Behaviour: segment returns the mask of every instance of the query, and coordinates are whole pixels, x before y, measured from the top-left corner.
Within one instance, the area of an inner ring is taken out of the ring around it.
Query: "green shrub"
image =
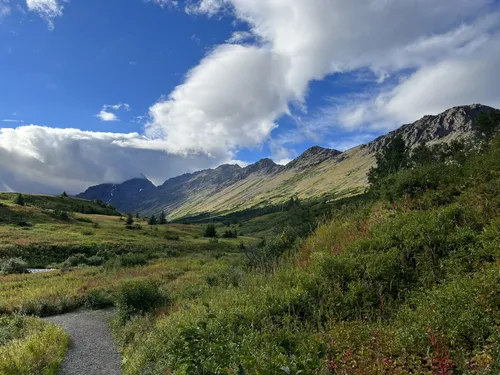
[[[120,264],[125,267],[131,267],[136,266],[143,265],[147,264],[147,256],[143,254],[139,253],[130,253],[122,255],[119,258]]]
[[[76,221],[86,223],[91,223],[89,224],[95,223],[89,218],[83,217],[79,217],[75,219]]]
[[[87,257],[86,264],[88,264],[90,266],[100,266],[104,264],[105,260],[103,257],[97,256],[92,256],[88,258]]]
[[[86,265],[87,263],[87,257],[84,255],[86,254],[77,254],[70,256],[65,263],[70,266],[75,267],[81,265]]]
[[[91,290],[85,295],[85,299],[84,303],[85,307],[92,309],[101,309],[113,306],[113,301],[110,295],[104,291],[100,290]]]
[[[132,281],[122,284],[118,293],[117,301],[117,305],[119,312],[120,319],[126,320],[134,315],[147,313],[160,306],[161,304],[166,302],[166,299],[158,287],[154,283],[143,281]]]
[[[19,274],[28,273],[27,268],[28,268],[27,264],[23,259],[19,258],[8,258],[10,259],[0,260],[0,274],[4,275],[15,274]]]

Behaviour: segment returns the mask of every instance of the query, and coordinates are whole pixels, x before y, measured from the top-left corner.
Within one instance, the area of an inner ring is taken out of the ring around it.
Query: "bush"
[[[135,315],[147,313],[160,306],[165,300],[165,299],[159,288],[151,282],[139,281],[132,281],[122,284],[118,293],[117,304],[119,312],[119,316],[122,320],[126,320]]]
[[[103,263],[104,265],[105,260],[103,257],[97,256],[92,256],[88,258],[87,259],[87,264],[90,266],[101,266]]]
[[[90,218],[82,217],[77,217],[79,218],[74,219],[79,222],[88,223],[92,224],[93,222]]]
[[[86,294],[84,303],[85,307],[92,309],[101,309],[109,307],[113,305],[113,301],[109,295],[105,292],[101,290],[91,290]]]
[[[28,268],[27,264],[23,259],[19,258],[10,258],[0,262],[0,274],[6,275],[13,274],[23,274],[28,272],[27,269]]]
[[[129,267],[141,265],[145,265],[147,263],[147,259],[146,255],[137,253],[129,253],[123,255],[119,257],[120,261],[120,264],[125,267]]]
[[[87,257],[83,254],[77,254],[70,256],[65,262],[68,266],[75,267],[81,265],[86,265],[87,263]]]

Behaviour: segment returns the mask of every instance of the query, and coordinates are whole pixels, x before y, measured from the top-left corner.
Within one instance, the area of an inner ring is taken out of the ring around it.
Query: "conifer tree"
[[[157,220],[155,215],[153,213],[149,219],[148,224],[151,225],[157,225]]]
[[[160,225],[164,225],[168,223],[167,222],[166,216],[164,212],[165,211],[161,211],[159,219],[159,223]]]

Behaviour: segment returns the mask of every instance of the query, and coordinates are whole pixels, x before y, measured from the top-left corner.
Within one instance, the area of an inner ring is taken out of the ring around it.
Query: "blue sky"
[[[229,162],[253,162],[267,156],[283,164],[314,144],[346,150],[426,114],[434,114],[456,105],[477,103],[500,107],[500,87],[496,68],[500,62],[499,5],[497,0],[417,0],[407,1],[385,0],[185,0],[0,0],[0,190],[54,192],[63,189],[76,193],[91,184],[120,181],[144,173],[156,183],[176,175]]]

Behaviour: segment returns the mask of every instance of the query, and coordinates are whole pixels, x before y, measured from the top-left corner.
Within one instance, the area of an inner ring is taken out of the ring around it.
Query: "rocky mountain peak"
[[[319,146],[313,146],[305,151],[304,153],[291,162],[287,164],[286,169],[304,169],[318,164],[330,159],[332,159],[341,154],[342,152],[332,149],[323,148]]]
[[[281,170],[282,166],[277,165],[274,161],[268,158],[264,158],[255,163],[248,166],[244,168],[244,170],[246,174],[259,173],[271,174]]]
[[[434,143],[449,142],[453,140],[469,140],[473,138],[475,133],[477,116],[482,112],[490,112],[499,110],[480,104],[468,105],[453,107],[437,115],[428,115],[413,123],[404,125],[398,129],[384,136],[378,138],[367,145],[371,152],[376,152],[389,143],[396,136],[401,135],[405,141],[407,145],[413,148],[422,143]]]

